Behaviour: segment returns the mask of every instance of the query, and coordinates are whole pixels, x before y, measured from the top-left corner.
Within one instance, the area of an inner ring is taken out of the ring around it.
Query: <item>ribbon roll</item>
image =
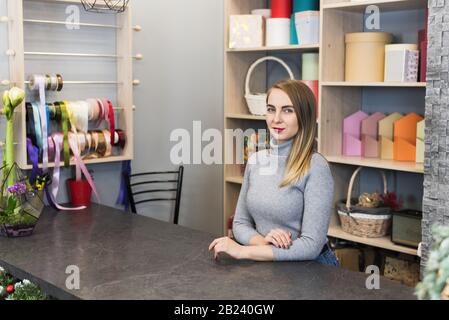
[[[70,154],[68,138],[69,116],[68,117],[67,107],[64,102],[61,102],[57,104],[59,104],[61,112],[61,117],[63,133],[63,140],[64,160],[64,166],[67,167],[70,165]]]
[[[34,103],[31,103],[33,111],[34,124],[35,128],[36,141],[36,145],[38,146],[40,152],[42,149],[42,135],[41,122],[40,117],[39,106],[36,102],[32,102]]]
[[[106,152],[104,156],[107,157],[111,156],[112,154],[112,147],[111,134],[109,130],[103,130],[103,134],[105,138],[106,144]]]
[[[85,101],[76,101],[78,102],[73,102],[69,103],[72,105],[71,111],[73,112],[73,118],[74,126],[79,130],[83,132],[87,132],[88,131],[89,109],[89,104]]]
[[[86,133],[85,137],[86,139],[86,153],[84,157],[86,157],[90,154],[92,145],[92,137],[90,133]]]
[[[86,101],[88,104],[88,121],[98,120],[99,111],[99,108],[98,103],[96,99],[87,99]]]
[[[106,107],[100,99],[97,99],[97,102],[100,108],[99,113],[98,120],[96,126],[96,127],[100,127],[104,118],[105,118],[106,108]]]
[[[47,75],[32,75],[28,77],[29,82],[28,86],[31,91],[35,91],[39,90],[38,83],[37,79],[42,78],[44,79],[44,90],[50,91],[61,91],[63,88],[63,79],[61,75],[59,74],[54,75],[50,75],[46,74]]]
[[[41,120],[42,136],[43,162],[43,172],[46,173],[48,168],[48,129],[47,125],[49,116],[47,110],[47,106],[45,100],[45,79],[39,76],[34,80],[36,80],[39,88],[39,93],[40,103],[39,108]]]
[[[113,144],[115,140],[115,118],[113,106],[111,101],[107,101],[109,109],[108,117],[109,121],[110,137],[111,144]]]
[[[55,91],[57,91],[58,87],[58,79],[56,75],[51,75],[50,78],[51,79],[51,83],[50,90]]]
[[[32,104],[27,102],[25,105],[26,105],[26,112],[27,132],[27,136],[31,141],[34,146],[37,146],[37,141],[35,128],[34,117],[33,109]]]
[[[55,90],[59,91],[57,92],[62,91],[63,87],[63,78],[60,74],[56,74],[58,85],[57,84],[57,89]]]
[[[51,88],[51,79],[50,75],[46,74],[45,77],[45,83],[44,81],[45,86],[45,90],[50,90]]]
[[[122,148],[120,149],[124,149],[126,145],[126,135],[124,131],[122,130],[117,130],[117,133],[119,137],[117,144]]]
[[[50,137],[49,135],[48,140],[48,157],[49,161],[54,161],[55,155],[55,146],[54,141],[51,135]]]

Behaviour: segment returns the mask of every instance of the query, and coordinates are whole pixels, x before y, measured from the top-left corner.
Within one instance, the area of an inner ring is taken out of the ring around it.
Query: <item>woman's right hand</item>
[[[265,241],[270,244],[272,244],[278,248],[280,248],[289,249],[292,244],[292,234],[289,232],[285,230],[279,229],[272,229],[265,237]]]

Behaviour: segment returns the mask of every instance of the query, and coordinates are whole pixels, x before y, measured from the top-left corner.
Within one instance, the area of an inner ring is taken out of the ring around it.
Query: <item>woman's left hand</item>
[[[214,258],[217,259],[219,253],[225,253],[232,257],[236,259],[242,259],[243,246],[239,244],[230,238],[228,237],[221,237],[223,238],[218,238],[213,241],[210,245],[209,247],[209,251],[214,251]]]

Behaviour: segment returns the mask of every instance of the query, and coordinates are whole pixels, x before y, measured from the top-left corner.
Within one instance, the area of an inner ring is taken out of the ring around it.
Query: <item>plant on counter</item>
[[[1,170],[2,177],[0,191],[0,235],[12,237],[31,235],[31,234],[44,206],[42,199],[43,193],[43,188],[37,188],[32,186],[22,171],[17,165],[14,160],[14,145],[13,141],[14,123],[14,110],[22,103],[25,98],[25,92],[21,89],[15,87],[10,90],[3,93],[2,100],[4,107],[3,112],[7,118],[6,133],[6,139],[3,163]]]
[[[419,299],[444,300],[449,300],[449,227],[443,226],[435,226],[432,231],[434,240],[433,250],[430,253],[422,282],[419,283],[416,288],[416,294]]]
[[[16,280],[13,276],[6,272],[4,268],[0,267],[0,300],[46,300],[47,296],[41,291],[39,287],[29,281],[25,279],[21,281]]]

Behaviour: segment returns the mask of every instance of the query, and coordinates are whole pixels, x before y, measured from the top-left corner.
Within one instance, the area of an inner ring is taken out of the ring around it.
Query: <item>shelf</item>
[[[102,58],[106,58],[119,59],[123,57],[113,54],[100,54],[80,53],[66,53],[46,52],[24,52],[24,55],[33,56],[51,56],[72,57],[81,57]]]
[[[354,1],[349,1],[336,3],[326,4],[322,5],[322,9],[326,10],[329,9],[344,9],[350,11],[356,11],[365,10],[366,7],[370,5],[374,5],[378,6],[381,11],[411,10],[412,9],[422,9],[427,8],[427,0],[376,0],[358,1]]]
[[[119,162],[129,160],[133,160],[132,157],[124,156],[109,156],[111,157],[104,158],[100,158],[83,160],[84,164],[88,165],[91,164],[99,164],[115,162]],[[32,165],[26,164],[22,169],[26,170],[30,170],[32,169]],[[76,164],[72,157],[71,156],[70,166],[75,166]],[[54,168],[55,164],[53,162],[48,164],[49,169],[50,168]],[[63,169],[64,165],[63,159],[61,159],[61,169],[62,167]],[[42,164],[40,163],[38,168],[42,168]]]
[[[326,81],[328,82],[321,82],[322,87],[323,86],[334,87],[410,87],[425,88],[426,86],[426,82],[330,82]]]
[[[51,2],[57,4],[73,4],[82,5],[80,0],[23,0],[26,2]],[[102,7],[106,7],[106,5],[102,5]]]
[[[115,23],[105,25],[93,23],[81,23],[82,26],[110,28],[115,30],[111,37],[115,38],[115,51],[108,53],[89,53],[82,50],[83,46],[79,47],[80,52],[53,52],[52,47],[45,48],[49,51],[43,52],[25,51],[24,23],[37,24],[62,25],[63,20],[46,20],[24,19],[24,6],[34,3],[44,2],[49,4],[67,4],[71,3],[81,5],[78,0],[8,0],[7,17],[13,17],[14,23],[9,24],[8,32],[9,44],[7,54],[15,58],[9,59],[10,77],[18,88],[26,89],[26,73],[25,63],[28,58],[38,56],[82,57],[95,58],[115,58],[116,70],[115,79],[83,81],[65,81],[64,84],[85,85],[95,84],[108,85],[113,85],[116,97],[116,106],[124,106],[113,110],[118,110],[116,120],[116,127],[120,128],[126,133],[127,146],[119,155],[103,158],[85,160],[85,164],[108,163],[133,159],[133,145],[134,137],[130,133],[133,129],[133,83],[132,72],[133,62],[132,45],[133,27],[131,23],[131,6],[123,13],[116,16]],[[31,169],[28,158],[26,139],[26,112],[18,112],[14,128],[14,135],[18,145],[14,147],[15,158],[20,168]],[[49,163],[49,167],[54,167],[54,163]],[[19,111],[24,111],[23,105]],[[71,165],[76,164],[71,160]],[[38,61],[33,61],[38,65]]]
[[[380,238],[364,238],[352,235],[343,231],[340,225],[336,223],[331,223],[328,230],[328,236],[336,238],[354,242],[372,246],[398,252],[416,256],[418,256],[417,249],[411,248],[404,246],[394,244],[388,236]]]
[[[399,171],[417,173],[424,173],[423,164],[418,164],[414,162],[405,162],[390,160],[386,160],[371,158],[354,157],[344,156],[325,156],[328,161],[332,163],[344,164],[357,166],[368,167]]]
[[[256,115],[244,114],[228,113],[227,115],[226,113],[226,118],[231,119],[235,119],[250,120],[266,121],[266,116],[260,116]]]
[[[243,184],[243,177],[239,176],[236,176],[232,177],[227,177],[225,180],[226,182],[236,184]]]
[[[25,23],[36,24],[59,25],[66,26],[68,25],[73,26],[82,27],[80,26],[87,27],[103,28],[112,29],[121,29],[121,26],[113,25],[98,24],[88,23],[75,23],[64,21],[43,20],[29,19],[25,19],[23,20]]]
[[[241,48],[229,49],[231,48],[226,49],[226,52],[230,53],[243,52],[258,52],[287,51],[315,51],[319,49],[319,44],[314,44],[316,45],[291,45],[287,46],[269,47],[246,48]]]

